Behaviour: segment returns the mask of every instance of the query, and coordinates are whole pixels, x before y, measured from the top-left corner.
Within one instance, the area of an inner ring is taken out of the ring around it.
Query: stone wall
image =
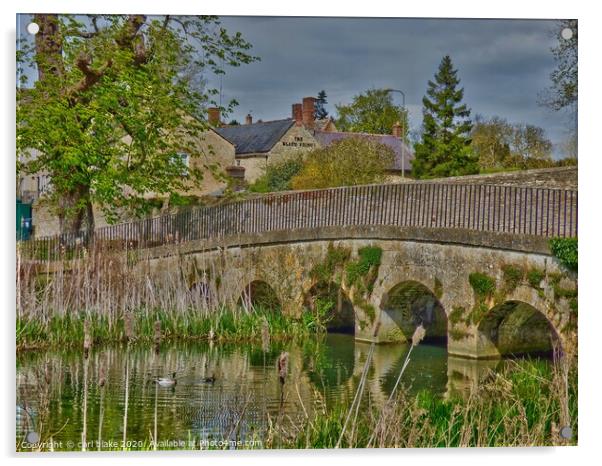
[[[569,167],[561,167],[540,169],[524,170],[465,176],[441,178],[423,181],[425,183],[468,184],[490,185],[513,186],[525,186],[543,188],[550,188],[569,189],[574,190],[578,189],[578,170],[577,166],[571,166]]]
[[[226,187],[227,183],[225,176],[225,167],[236,164],[235,157],[235,149],[233,145],[213,131],[206,131],[198,140],[196,144],[197,150],[196,154],[190,160],[191,166],[200,169],[204,175],[201,188],[192,187],[181,194],[201,196],[217,192]],[[208,167],[210,166],[214,167],[215,172],[212,172]]]
[[[41,199],[35,202],[32,207],[32,213],[34,229],[34,237],[36,238],[60,235],[60,229],[58,216],[56,216],[51,208],[45,203],[43,197]],[[101,210],[95,206],[94,209],[95,228],[101,228],[110,226]]]

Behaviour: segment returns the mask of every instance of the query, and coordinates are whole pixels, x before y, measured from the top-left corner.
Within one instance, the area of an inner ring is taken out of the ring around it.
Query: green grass
[[[135,341],[152,342],[154,335],[154,323],[160,320],[163,340],[194,339],[208,339],[212,331],[216,340],[233,342],[250,341],[260,341],[263,322],[267,321],[271,338],[284,340],[315,333],[319,328],[306,312],[300,320],[287,317],[278,312],[268,311],[258,308],[250,312],[240,309],[219,308],[210,312],[200,312],[193,310],[183,312],[159,310],[149,311],[141,310],[132,312]],[[45,321],[40,318],[17,318],[16,327],[16,337],[17,349],[30,349],[50,347],[76,347],[83,344],[84,336],[84,321],[89,318],[91,333],[95,343],[107,343],[123,341],[125,336],[124,323],[123,319],[112,320],[94,313],[73,312],[54,316]]]

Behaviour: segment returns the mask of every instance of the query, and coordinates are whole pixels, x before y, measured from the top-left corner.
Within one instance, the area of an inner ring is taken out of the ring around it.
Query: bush
[[[301,156],[290,156],[269,164],[268,164],[263,173],[249,188],[250,191],[260,193],[291,190],[291,179],[300,172],[303,166],[303,160]]]
[[[311,151],[307,155],[301,171],[291,180],[292,189],[315,189],[376,183],[384,181],[386,177],[386,172],[392,165],[394,161],[394,153],[389,147],[366,138],[350,137],[333,143],[329,146]]]
[[[577,272],[578,268],[578,242],[577,238],[552,238],[549,243],[552,254],[559,260],[561,264],[569,270]]]

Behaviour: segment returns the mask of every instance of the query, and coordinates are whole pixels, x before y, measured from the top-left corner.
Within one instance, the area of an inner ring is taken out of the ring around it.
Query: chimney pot
[[[252,124],[252,116],[251,114],[247,114],[245,118],[245,124],[249,125]]]
[[[316,99],[315,97],[304,97],[302,101],[302,117],[304,125],[309,128],[313,128],[314,126],[315,103]]]
[[[392,130],[392,135],[398,138],[401,138],[402,136],[402,130],[401,125],[399,121],[398,121],[393,125]]]
[[[215,126],[220,126],[221,122],[220,121],[221,116],[220,115],[220,109],[216,107],[212,107],[208,108],[208,121],[210,125]]]
[[[299,126],[303,124],[303,115],[302,104],[300,103],[296,103],[292,105],[292,117]]]

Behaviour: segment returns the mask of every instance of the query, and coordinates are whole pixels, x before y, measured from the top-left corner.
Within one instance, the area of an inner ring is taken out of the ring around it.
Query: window
[[[188,170],[190,167],[190,157],[188,153],[184,152],[178,152],[177,154],[180,158],[185,168],[183,173],[182,175],[187,177],[189,173]]]

